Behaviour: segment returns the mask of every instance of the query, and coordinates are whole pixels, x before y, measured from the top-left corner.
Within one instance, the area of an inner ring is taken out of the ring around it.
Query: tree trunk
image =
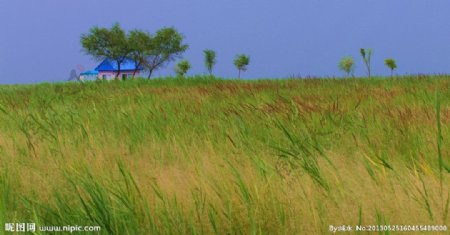
[[[120,74],[121,70],[121,66],[119,61],[117,61],[118,63],[118,69],[115,79],[117,80],[120,78],[118,78]]]
[[[238,71],[238,79],[240,79],[241,70],[239,68]]]
[[[149,72],[148,79],[150,79],[152,75],[154,69],[152,68],[153,69],[149,69]]]
[[[134,71],[133,74],[133,78],[135,78],[135,76],[139,68],[140,67],[141,67],[142,62],[138,62],[140,63],[135,63],[135,67],[136,66]]]

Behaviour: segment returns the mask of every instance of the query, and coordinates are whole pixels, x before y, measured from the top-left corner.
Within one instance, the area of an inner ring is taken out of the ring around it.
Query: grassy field
[[[38,225],[100,225],[102,234],[328,234],[329,225],[449,225],[450,161],[450,77],[435,77],[405,77],[394,79],[329,79],[238,81],[217,80],[202,78],[128,81],[0,86],[0,224],[18,222],[34,222]]]

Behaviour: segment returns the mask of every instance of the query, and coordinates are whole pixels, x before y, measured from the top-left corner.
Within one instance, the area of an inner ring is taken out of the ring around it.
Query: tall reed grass
[[[450,79],[444,76],[431,77],[404,77],[400,79],[299,79],[244,81],[226,80],[202,77],[146,80],[5,86],[0,88],[0,223],[34,222],[38,225],[100,225],[102,234],[327,234],[329,225],[449,224],[450,148]]]

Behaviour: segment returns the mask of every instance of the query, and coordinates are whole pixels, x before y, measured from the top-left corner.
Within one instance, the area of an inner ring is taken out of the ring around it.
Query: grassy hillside
[[[413,77],[397,79],[228,81],[193,78],[185,80],[169,80],[51,84],[0,87],[0,226],[7,222],[35,222],[39,225],[100,225],[104,234],[250,234],[328,234],[329,225],[386,224],[397,225],[449,225],[450,155],[450,77]]]

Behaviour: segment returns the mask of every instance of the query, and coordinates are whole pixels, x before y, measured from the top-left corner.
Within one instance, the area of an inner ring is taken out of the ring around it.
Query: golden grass
[[[174,234],[194,233],[207,234],[249,233],[268,234],[327,234],[329,225],[379,224],[382,217],[386,224],[427,224],[448,225],[448,200],[450,180],[448,172],[443,168],[443,179],[439,177],[436,115],[434,93],[438,89],[441,95],[442,153],[445,165],[449,164],[450,111],[449,104],[450,96],[447,78],[406,79],[400,80],[312,80],[260,81],[256,82],[214,81],[204,84],[198,81],[174,83],[133,81],[117,83],[51,85],[7,88],[0,98],[0,174],[9,176],[0,182],[0,193],[9,191],[10,196],[6,205],[6,220],[21,221],[32,219],[35,212],[42,224],[79,223],[86,225],[102,225],[102,233],[131,234],[169,233]],[[312,171],[314,164],[318,165],[318,172]],[[102,218],[103,211],[112,217]]]

